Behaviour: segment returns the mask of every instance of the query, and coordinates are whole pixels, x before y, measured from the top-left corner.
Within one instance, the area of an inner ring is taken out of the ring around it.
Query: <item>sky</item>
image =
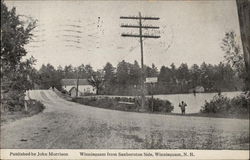
[[[139,12],[144,16],[158,17],[161,19],[154,21],[143,20],[142,25],[148,25],[159,26],[160,30],[143,30],[143,34],[153,34],[162,36],[158,39],[143,39],[144,51],[144,64],[149,65],[153,63],[159,68],[163,65],[168,66],[174,62],[177,66],[182,63],[186,63],[190,66],[195,63],[200,64],[204,62],[213,64],[217,64],[224,59],[224,53],[220,47],[223,38],[226,32],[235,30],[239,43],[241,43],[240,38],[239,25],[235,0],[222,0],[218,1],[214,0],[194,1],[159,1],[155,0],[143,1],[96,1],[66,0],[62,1],[58,0],[54,1],[51,0],[41,1],[36,0],[32,1],[24,1],[20,0],[16,1],[10,1],[5,1],[8,7],[16,7],[17,13],[23,17],[31,17],[37,20],[37,26],[33,32],[34,36],[30,43],[24,47],[28,52],[27,57],[34,56],[37,60],[35,67],[39,69],[41,65],[49,63],[55,66],[62,65],[60,66],[70,65],[77,66],[81,64],[90,64],[96,69],[101,69],[108,61],[116,66],[118,62],[124,60],[132,63],[136,60],[140,63],[140,44],[138,38],[121,37],[121,33],[129,33],[138,34],[138,29],[121,28],[120,24],[138,24],[138,20],[128,20],[120,19],[120,16],[138,16]]]

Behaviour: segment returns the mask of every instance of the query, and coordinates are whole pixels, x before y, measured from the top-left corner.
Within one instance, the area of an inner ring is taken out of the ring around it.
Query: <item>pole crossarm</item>
[[[144,17],[130,16],[121,16],[120,19],[137,19],[150,20],[158,20],[161,18],[157,17]]]
[[[151,29],[158,29],[161,27],[155,26],[142,26],[132,25],[122,24],[121,27],[128,28],[138,28]]]
[[[158,26],[142,25],[142,20],[158,20],[161,18],[155,17],[142,17],[140,11],[138,16],[121,16],[120,19],[138,20],[138,25],[122,24],[121,23],[121,27],[128,28],[135,28],[139,30],[139,32],[138,34],[122,33],[121,35],[122,37],[126,37],[139,38],[140,42],[141,54],[141,91],[141,107],[142,111],[145,111],[145,107],[144,109],[145,103],[145,87],[144,83],[145,79],[143,72],[144,74],[144,70],[143,49],[143,38],[160,38],[160,36],[158,35],[143,34],[143,29],[159,29],[159,27]]]
[[[126,34],[121,34],[121,36],[126,37],[137,37],[141,38],[139,37],[146,38],[160,38],[160,36],[154,35],[140,35]]]

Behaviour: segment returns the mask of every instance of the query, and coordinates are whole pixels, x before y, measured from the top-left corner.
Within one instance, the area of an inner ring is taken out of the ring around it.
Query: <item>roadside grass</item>
[[[137,138],[132,141],[134,141],[141,144],[139,148],[148,149],[199,149],[197,150],[206,149],[212,150],[229,149],[249,149],[249,135],[245,134],[244,135],[240,135],[226,134],[219,131],[214,128],[210,128],[210,129],[201,133],[197,131],[190,131],[192,130],[186,131],[174,131],[169,130],[164,132],[159,130],[151,131],[149,135],[147,135],[140,141],[135,141],[139,138],[135,137]],[[122,137],[127,139],[130,137],[126,137]]]
[[[9,123],[17,120],[20,119],[27,117],[30,117],[41,112],[45,109],[45,106],[39,101],[33,100],[29,100],[28,103],[28,111],[25,111],[23,108],[19,111],[11,111],[1,112],[1,125]]]
[[[236,114],[220,113],[192,113],[184,116],[190,116],[205,117],[220,118],[224,118],[239,119],[249,119],[249,115],[250,115],[249,113],[243,114]]]
[[[113,146],[109,149],[186,149],[209,150],[223,150],[227,149],[240,150],[245,150],[249,149],[249,132],[244,132],[240,133],[223,131],[213,127],[212,126],[204,130],[199,129],[199,125],[187,130],[166,129],[159,127],[156,128],[152,127],[146,128],[139,125],[135,123],[131,126],[121,125],[123,124],[114,125],[99,121],[90,118],[85,121],[89,127],[81,127],[74,133],[73,137],[77,136],[81,139],[87,140],[83,142],[75,142],[81,144],[81,148],[96,149],[96,148],[103,149],[107,148],[107,146]],[[91,146],[85,145],[91,142]]]

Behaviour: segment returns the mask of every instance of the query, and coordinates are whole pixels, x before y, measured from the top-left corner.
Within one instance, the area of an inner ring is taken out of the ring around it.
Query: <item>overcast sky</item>
[[[115,65],[122,60],[133,62],[136,60],[140,63],[140,53],[139,40],[136,38],[125,38],[120,36],[121,33],[126,32],[138,33],[138,29],[128,29],[119,27],[121,23],[137,24],[137,20],[121,20],[119,16],[137,16],[140,10],[143,16],[150,16],[159,17],[160,21],[143,21],[143,24],[161,26],[159,31],[144,30],[144,34],[156,34],[162,37],[159,39],[146,39],[144,42],[144,62],[148,65],[155,64],[159,67],[163,65],[169,66],[172,62],[178,65],[183,62],[188,64],[189,66],[195,63],[200,64],[204,61],[208,63],[216,64],[223,60],[224,53],[220,47],[221,41],[224,36],[225,32],[233,30],[239,36],[239,27],[235,0],[221,1],[137,1],[38,1],[22,1],[5,1],[9,7],[15,6],[18,14],[23,15],[30,16],[38,20],[38,25],[34,32],[35,36],[33,42],[26,46],[28,52],[28,56],[33,55],[37,60],[36,68],[39,68],[42,64],[50,63],[55,66],[61,65],[63,66],[71,64],[75,66],[82,64],[90,64],[95,68],[102,68],[108,61]]]

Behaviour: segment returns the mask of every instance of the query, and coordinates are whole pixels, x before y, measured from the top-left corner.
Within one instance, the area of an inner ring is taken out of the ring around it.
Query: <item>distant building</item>
[[[201,93],[205,92],[205,90],[203,86],[197,86],[194,88],[189,90],[190,94],[191,93],[195,91],[197,93]]]
[[[77,91],[76,87],[72,87],[69,91],[70,96],[72,97],[76,97],[77,93]]]
[[[96,93],[96,89],[91,85],[89,83],[87,79],[79,79],[78,89],[79,93],[79,95],[94,94]],[[71,96],[76,96],[77,80],[78,79],[62,79],[61,81],[62,89],[66,90],[67,92],[71,94]]]

